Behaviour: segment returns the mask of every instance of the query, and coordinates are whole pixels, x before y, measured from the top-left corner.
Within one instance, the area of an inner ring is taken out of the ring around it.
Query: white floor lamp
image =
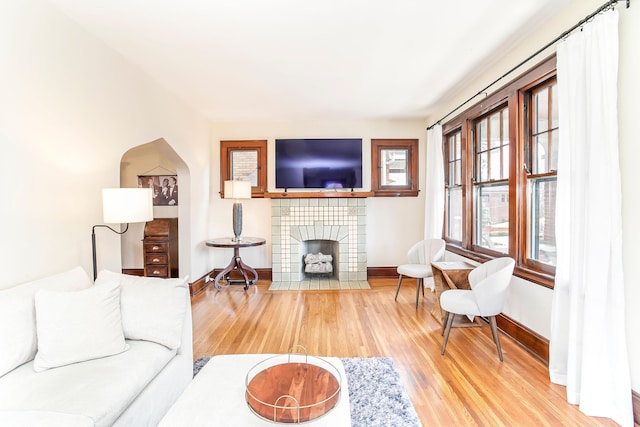
[[[124,231],[119,231],[105,224],[93,225],[92,231],[93,276],[95,281],[97,275],[95,228],[100,227],[107,228],[115,233],[121,235],[127,232],[129,223],[144,222],[153,220],[153,214],[152,191],[150,188],[110,188],[102,190],[103,202],[103,219],[105,223],[114,224],[126,224]]]

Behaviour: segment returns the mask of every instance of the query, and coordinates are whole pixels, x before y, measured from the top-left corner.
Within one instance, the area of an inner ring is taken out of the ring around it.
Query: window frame
[[[263,198],[267,192],[267,140],[220,140],[220,196],[224,199],[224,181],[231,179],[232,161],[233,152],[244,151],[257,151],[257,185],[251,187],[252,198]]]
[[[462,181],[464,176],[463,172],[465,169],[466,162],[465,160],[466,148],[463,142],[463,134],[461,128],[459,127],[452,130],[445,136],[443,136],[443,149],[445,154],[444,158],[446,159],[444,167],[445,171],[445,212],[443,228],[443,235],[446,240],[461,245],[463,240],[457,240],[451,237],[449,227],[452,221],[449,215],[450,199],[450,193],[452,188],[461,191],[461,200],[465,188]],[[452,161],[448,154],[452,152],[450,143],[452,138],[459,134],[459,142],[460,148],[460,157]],[[452,177],[451,165],[459,161],[460,163],[460,181],[453,184],[451,183]],[[465,210],[462,204],[460,214],[462,224],[461,236],[464,236]]]
[[[371,139],[371,186],[374,197],[414,197],[418,195],[419,191],[419,176],[418,161],[419,157],[418,144],[418,139]],[[407,150],[407,185],[401,186],[393,186],[383,185],[381,160],[383,150]]]
[[[555,268],[539,262],[526,262],[527,246],[527,178],[524,163],[527,137],[525,123],[529,119],[524,107],[527,94],[530,90],[555,77],[556,73],[556,56],[552,55],[469,108],[443,124],[443,150],[446,138],[457,131],[461,131],[462,157],[462,201],[463,211],[462,242],[448,239],[446,227],[443,232],[443,237],[447,243],[447,251],[481,262],[506,254],[479,248],[473,245],[473,226],[475,215],[473,172],[474,164],[473,139],[472,131],[476,120],[503,105],[507,105],[509,120],[508,128],[509,154],[508,184],[509,190],[509,244],[508,255],[516,260],[514,275],[533,282],[548,288],[553,288],[555,272]],[[446,165],[448,161],[448,153],[443,151]],[[444,217],[445,228],[448,221],[448,216]],[[445,184],[445,198],[448,193]]]
[[[496,113],[500,113],[500,117],[502,117],[502,111],[506,110],[508,115],[508,104],[505,102],[497,105],[480,115],[471,119],[469,128],[470,132],[469,138],[471,161],[471,186],[473,203],[472,204],[473,208],[479,204],[479,193],[481,189],[507,185],[509,188],[509,177],[496,179],[491,179],[491,173],[489,168],[487,179],[481,182],[481,174],[478,156],[480,152],[476,147],[477,142],[476,137],[476,131],[478,123],[488,118]],[[471,247],[473,251],[492,257],[498,257],[505,256],[505,253],[477,244],[476,239],[478,231],[478,225],[476,219],[478,214],[477,209],[472,208],[471,223],[471,227],[472,233],[470,237]],[[492,159],[490,153],[492,149],[488,140],[486,152],[488,159]],[[500,146],[502,152],[503,143],[501,137]],[[487,121],[487,132],[489,132],[489,121]],[[511,239],[509,240],[509,249],[512,245]],[[509,155],[512,148],[509,143]],[[503,157],[501,152],[500,158],[502,162]],[[509,216],[509,225],[511,222],[511,216]],[[510,169],[506,174],[510,176]],[[511,236],[511,230],[509,229],[509,236]],[[509,168],[511,163],[509,160]]]
[[[554,177],[557,183],[557,170],[553,170],[540,173],[529,173],[532,166],[532,142],[533,115],[531,114],[532,94],[541,87],[548,87],[557,84],[557,75],[553,75],[541,80],[538,80],[522,88],[520,91],[522,98],[523,122],[523,140],[524,144],[523,154],[522,185],[525,191],[525,196],[522,201],[522,210],[527,216],[523,222],[521,231],[524,239],[522,251],[522,263],[524,267],[530,270],[537,270],[548,275],[555,275],[555,266],[550,265],[528,257],[528,249],[531,243],[528,230],[530,219],[529,183],[535,180],[544,181]],[[553,130],[551,126],[548,130]]]

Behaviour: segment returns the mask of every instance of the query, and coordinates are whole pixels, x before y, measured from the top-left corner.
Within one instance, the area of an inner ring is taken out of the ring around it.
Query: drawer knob
[[[156,275],[160,275],[160,271],[156,270],[151,274]]]
[[[161,261],[157,258],[155,258],[151,261],[154,263],[158,263]]]
[[[155,250],[159,250],[159,246],[153,246],[152,248],[155,252]]]

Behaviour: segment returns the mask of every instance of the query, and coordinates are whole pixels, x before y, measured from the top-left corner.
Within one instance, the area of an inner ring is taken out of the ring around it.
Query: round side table
[[[253,268],[243,262],[239,254],[240,248],[264,245],[266,240],[262,238],[250,237],[243,237],[239,240],[229,237],[210,239],[205,242],[208,247],[230,248],[234,248],[234,254],[228,266],[215,277],[214,282],[214,286],[218,291],[222,289],[219,282],[224,276],[227,285],[244,285],[245,291],[258,280],[258,274]],[[230,280],[230,274],[235,268],[242,276],[244,280],[240,281]]]

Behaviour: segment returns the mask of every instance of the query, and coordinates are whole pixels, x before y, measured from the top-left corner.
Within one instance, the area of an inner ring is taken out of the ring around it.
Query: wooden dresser
[[[147,222],[144,229],[143,252],[144,250],[144,276],[167,278],[172,277],[179,277],[178,266],[178,218],[162,218]]]

